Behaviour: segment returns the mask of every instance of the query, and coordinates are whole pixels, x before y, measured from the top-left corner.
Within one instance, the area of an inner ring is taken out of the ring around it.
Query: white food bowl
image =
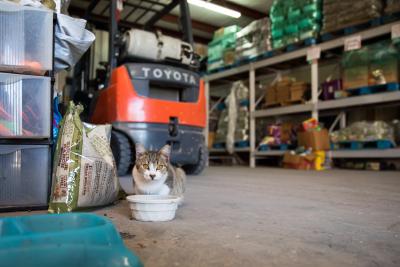
[[[133,195],[126,197],[129,203],[133,218],[140,221],[169,221],[174,219],[176,210],[178,206],[180,199],[179,197],[171,196],[149,195]]]

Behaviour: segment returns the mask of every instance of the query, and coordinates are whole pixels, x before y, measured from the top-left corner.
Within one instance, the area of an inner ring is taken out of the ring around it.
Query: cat
[[[185,190],[186,176],[185,172],[180,168],[176,168],[170,164],[170,157],[171,149],[169,145],[165,145],[158,151],[147,151],[141,144],[137,143],[135,146],[136,150],[136,162],[132,172],[134,185],[134,194],[161,195],[171,195],[180,197],[182,202],[183,198],[183,194]]]

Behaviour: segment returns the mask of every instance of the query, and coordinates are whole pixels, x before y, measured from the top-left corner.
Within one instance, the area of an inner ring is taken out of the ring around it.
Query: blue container
[[[81,213],[68,213],[64,214],[56,214],[25,216],[19,217],[0,218],[0,267],[7,267],[11,266],[16,267],[22,266],[63,267],[77,266],[94,267],[106,266],[117,267],[121,266],[132,267],[143,266],[138,257],[127,249],[111,221],[105,218],[93,214]]]

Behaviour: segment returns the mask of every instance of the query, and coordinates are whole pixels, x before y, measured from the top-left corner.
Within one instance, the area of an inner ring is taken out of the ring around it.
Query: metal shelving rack
[[[382,93],[352,97],[327,101],[318,101],[318,91],[319,83],[318,79],[319,69],[318,60],[314,60],[310,63],[311,77],[311,99],[308,103],[289,106],[256,110],[256,71],[268,67],[272,67],[283,63],[301,59],[306,59],[308,51],[315,46],[312,46],[270,57],[259,61],[253,62],[210,75],[204,76],[207,102],[209,98],[211,87],[209,83],[228,79],[233,81],[237,75],[246,75],[249,81],[250,101],[250,146],[249,151],[250,155],[250,167],[256,167],[256,158],[260,158],[272,156],[282,156],[285,151],[256,151],[256,119],[293,114],[309,113],[318,120],[320,113],[330,110],[345,110],[352,107],[392,103],[400,104],[400,91]],[[393,26],[400,24],[400,21],[397,21],[338,38],[333,40],[314,45],[320,47],[321,53],[343,48],[346,39],[358,36],[364,41],[380,38],[390,38]],[[334,158],[400,158],[400,149],[375,150],[351,150],[329,151],[330,156]],[[345,125],[345,118],[340,123],[343,128]],[[208,127],[206,130],[206,141],[208,136]],[[208,113],[207,115],[207,128],[208,126]]]

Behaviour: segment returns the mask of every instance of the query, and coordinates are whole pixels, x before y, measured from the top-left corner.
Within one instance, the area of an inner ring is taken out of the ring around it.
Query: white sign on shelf
[[[395,39],[400,37],[400,23],[398,24],[393,25],[391,31],[391,35],[392,39]]]
[[[359,35],[355,36],[353,36],[345,39],[344,43],[344,47],[345,51],[347,51],[356,50],[361,48],[361,36]]]
[[[321,52],[321,48],[318,46],[314,46],[310,48],[307,51],[307,61],[316,60],[320,58]]]

